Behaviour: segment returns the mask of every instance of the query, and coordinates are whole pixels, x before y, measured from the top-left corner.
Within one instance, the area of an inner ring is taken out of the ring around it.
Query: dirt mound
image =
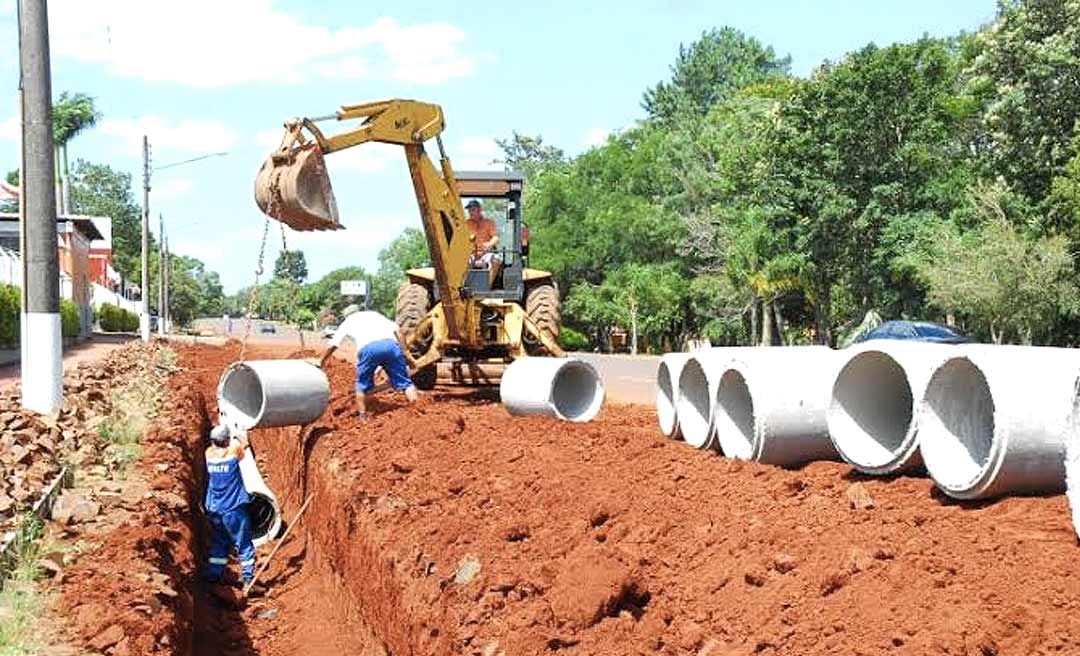
[[[485,393],[440,393],[418,407],[402,407],[397,396],[380,397],[380,415],[361,425],[352,416],[352,367],[336,360],[331,367],[332,397],[329,412],[312,427],[254,431],[252,439],[272,485],[292,514],[309,493],[316,499],[304,520],[306,557],[332,572],[340,595],[391,654],[538,654],[553,651],[586,654],[767,654],[886,653],[1019,654],[1080,651],[1080,583],[1072,573],[1080,560],[1064,497],[1006,499],[992,504],[956,504],[938,496],[927,479],[864,480],[840,463],[816,463],[796,472],[726,460],[660,438],[653,413],[637,407],[608,407],[592,424],[574,425],[541,418],[512,418]],[[211,391],[232,350],[203,347],[187,353],[201,368],[204,390]],[[274,630],[288,633],[290,615],[281,613]],[[299,594],[289,578],[269,578]]]

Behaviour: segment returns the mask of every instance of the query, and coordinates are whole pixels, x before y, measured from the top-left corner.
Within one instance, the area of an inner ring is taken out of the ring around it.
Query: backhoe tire
[[[413,332],[430,310],[430,297],[426,287],[417,283],[406,281],[399,288],[395,305],[395,321],[407,341]],[[412,377],[414,383],[418,389],[427,390],[433,389],[436,383],[437,375],[437,369],[435,365],[430,365],[414,373]],[[414,357],[418,357],[424,354],[413,352]]]
[[[549,284],[535,286],[529,291],[526,297],[525,308],[527,316],[540,330],[548,333],[554,341],[558,341],[561,329],[561,305],[558,292],[554,286]],[[546,350],[541,343],[531,343],[531,339],[526,341],[526,346],[529,353],[536,355],[546,354]]]

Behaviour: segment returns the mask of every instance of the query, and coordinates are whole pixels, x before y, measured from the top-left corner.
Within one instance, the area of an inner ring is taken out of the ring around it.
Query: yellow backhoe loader
[[[439,136],[446,126],[440,106],[411,100],[397,99],[343,107],[333,115],[287,121],[282,144],[266,159],[255,181],[256,202],[264,213],[298,231],[343,229],[325,164],[324,155],[369,142],[403,145],[433,266],[429,268],[409,270],[396,299],[396,319],[418,361],[415,382],[422,388],[434,386],[437,377],[465,383],[496,383],[506,362],[527,355],[565,356],[558,344],[561,317],[558,293],[550,273],[527,268],[528,244],[522,217],[523,175],[511,172],[454,172]],[[466,224],[462,198],[503,199],[506,210],[493,266],[477,266],[473,261],[473,237]],[[329,120],[361,122],[331,137],[324,134],[316,123]],[[425,143],[435,138],[441,158],[438,170],[425,151]]]

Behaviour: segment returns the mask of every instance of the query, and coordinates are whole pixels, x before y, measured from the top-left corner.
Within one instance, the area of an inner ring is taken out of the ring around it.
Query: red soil
[[[661,438],[653,413],[640,407],[610,406],[591,424],[575,425],[539,418],[511,418],[487,392],[439,392],[413,408],[387,394],[377,417],[361,426],[350,415],[353,368],[336,360],[329,369],[333,391],[330,411],[312,426],[254,431],[251,441],[290,520],[307,495],[315,495],[312,506],[267,573],[268,596],[235,608],[196,589],[195,653],[323,654],[328,653],[456,654],[700,654],[1011,654],[1080,653],[1080,556],[1064,497],[1012,498],[984,504],[958,504],[936,494],[927,478],[863,479],[839,463],[817,463],[796,471],[726,460]],[[184,382],[203,392],[213,417],[213,391],[220,372],[239,352],[235,346],[180,348]],[[873,506],[853,508],[849,487],[862,485]],[[192,561],[180,557],[178,569],[191,574]],[[161,525],[131,528],[161,533]],[[146,551],[128,557],[136,564]]]

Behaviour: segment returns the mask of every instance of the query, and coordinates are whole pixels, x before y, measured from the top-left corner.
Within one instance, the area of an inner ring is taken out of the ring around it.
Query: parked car
[[[331,325],[333,324],[324,326],[321,332],[321,336],[326,339],[330,339],[336,331],[338,327],[337,325]]]
[[[883,339],[917,341],[944,344],[961,344],[970,342],[971,340],[950,327],[928,322],[893,320],[881,324],[855,340],[855,344],[877,339]]]
[[[264,323],[259,326],[259,332],[265,334],[269,333],[270,334],[276,334],[276,329],[274,325],[268,323]]]

